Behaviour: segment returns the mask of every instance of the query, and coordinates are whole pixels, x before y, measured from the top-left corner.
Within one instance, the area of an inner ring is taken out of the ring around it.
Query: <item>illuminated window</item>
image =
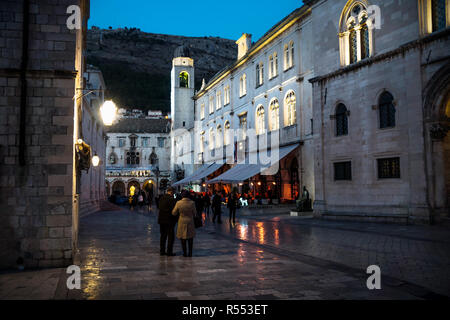
[[[214,111],[214,96],[211,95],[209,98],[209,112],[211,115]]]
[[[272,55],[270,55],[269,58],[269,79],[273,78],[273,73],[274,73],[273,69],[274,65],[274,59]]]
[[[284,49],[284,70],[287,70],[294,66],[294,42],[290,40],[289,44],[285,44]]]
[[[369,19],[369,18],[366,8],[359,2],[355,2],[354,6],[348,6],[345,12],[344,11],[341,18],[340,33],[339,35],[340,39],[340,47],[341,65],[344,66],[358,62],[371,56],[373,49],[372,39],[373,37],[373,29],[372,27],[374,18]]]
[[[257,87],[262,85],[264,81],[264,66],[262,62],[260,62],[256,67],[256,85]]]
[[[379,111],[380,129],[387,128],[395,127],[395,114],[396,112],[394,104],[394,99],[391,93],[390,93],[386,91],[381,94],[379,101]]]
[[[270,130],[273,131],[278,130],[279,128],[279,103],[277,99],[274,99],[270,104],[270,109],[269,107],[270,115]]]
[[[206,104],[202,103],[200,109],[200,118],[203,120],[205,117],[205,105]]]
[[[222,107],[221,96],[221,91],[219,91],[221,90],[217,91],[216,96],[216,108],[217,110],[221,108]]]
[[[246,76],[246,74],[243,74],[240,78],[240,97],[241,97],[245,95],[246,95],[247,91]]]
[[[285,101],[286,119],[286,123],[285,121],[286,126],[291,126],[295,124],[296,122],[296,97],[294,92],[290,91],[286,96]]]
[[[231,126],[229,121],[226,121],[224,127],[224,143],[225,145],[229,145],[231,142]]]
[[[336,136],[340,136],[347,135],[348,133],[348,112],[346,106],[343,104],[339,104],[336,108],[335,121],[336,119]]]
[[[180,73],[179,78],[179,83],[181,88],[189,88],[189,74],[186,72],[184,71]]]
[[[228,105],[230,102],[230,86],[228,85],[226,85],[224,89],[224,105]]]
[[[265,131],[265,111],[263,106],[261,105],[259,106],[258,107],[256,113],[256,134],[259,135],[264,133]]]

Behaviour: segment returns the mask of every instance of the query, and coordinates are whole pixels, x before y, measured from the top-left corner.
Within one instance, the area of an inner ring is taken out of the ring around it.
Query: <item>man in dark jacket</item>
[[[174,237],[175,233],[174,232],[175,224],[177,223],[178,217],[174,217],[172,214],[172,211],[175,206],[177,201],[174,197],[172,188],[168,188],[167,193],[161,196],[159,203],[159,208],[158,223],[160,226],[160,255],[175,256],[173,252]],[[167,248],[166,252],[166,240],[168,240]]]
[[[222,198],[220,194],[215,192],[214,193],[212,200],[212,205],[213,213],[214,213],[212,221],[215,222],[217,216],[218,218],[218,223],[221,224],[221,210]]]
[[[229,209],[229,223],[233,222],[234,225],[235,223],[236,210],[238,206],[238,201],[237,192],[236,190],[232,190],[234,191],[229,195],[228,199],[228,203],[227,205]]]

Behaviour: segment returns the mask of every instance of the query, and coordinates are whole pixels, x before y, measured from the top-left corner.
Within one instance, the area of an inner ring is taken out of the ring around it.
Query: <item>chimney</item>
[[[245,56],[249,49],[250,49],[252,42],[252,36],[251,34],[243,33],[241,37],[236,41],[236,43],[238,46],[238,60]]]

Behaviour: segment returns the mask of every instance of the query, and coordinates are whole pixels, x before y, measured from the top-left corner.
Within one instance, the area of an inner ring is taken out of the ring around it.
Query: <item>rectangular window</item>
[[[230,102],[230,87],[228,84],[224,89],[224,105],[228,105]]]
[[[125,139],[123,138],[119,138],[119,147],[124,147],[125,145]]]
[[[159,137],[157,138],[158,146],[159,148],[163,148],[165,144],[165,138],[163,137]]]
[[[214,97],[212,96],[210,96],[209,101],[209,112],[211,115],[214,111]]]
[[[143,137],[141,141],[142,147],[148,147],[149,139],[148,137]]]
[[[221,109],[222,105],[221,104],[221,91],[217,91],[216,98],[216,108],[217,110]]]
[[[400,177],[400,160],[401,159],[398,157],[393,158],[377,159],[378,165],[378,178],[381,179],[399,179]]]
[[[439,31],[445,29],[446,27],[446,0],[432,0],[432,18],[433,32]]]
[[[351,161],[348,161],[344,162],[338,162],[334,163],[334,179],[335,181],[352,180],[351,165]]]
[[[205,104],[203,103],[201,104],[200,113],[200,118],[203,120],[205,117]]]

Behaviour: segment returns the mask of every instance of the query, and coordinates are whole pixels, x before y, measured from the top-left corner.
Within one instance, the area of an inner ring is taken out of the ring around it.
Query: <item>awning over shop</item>
[[[208,184],[221,183],[238,183],[246,180],[256,175],[269,168],[267,165],[257,164],[237,164],[232,168],[221,175],[211,180],[207,181]],[[280,148],[279,151],[278,161],[271,164],[273,165],[280,161],[280,160],[284,158],[291,152],[296,149],[300,145],[296,144],[294,145]]]
[[[206,177],[222,167],[223,165],[224,164],[219,164],[213,163],[211,164],[205,164],[198,169],[194,174],[179,181],[173,184],[172,186],[186,185],[194,181],[200,180]]]

